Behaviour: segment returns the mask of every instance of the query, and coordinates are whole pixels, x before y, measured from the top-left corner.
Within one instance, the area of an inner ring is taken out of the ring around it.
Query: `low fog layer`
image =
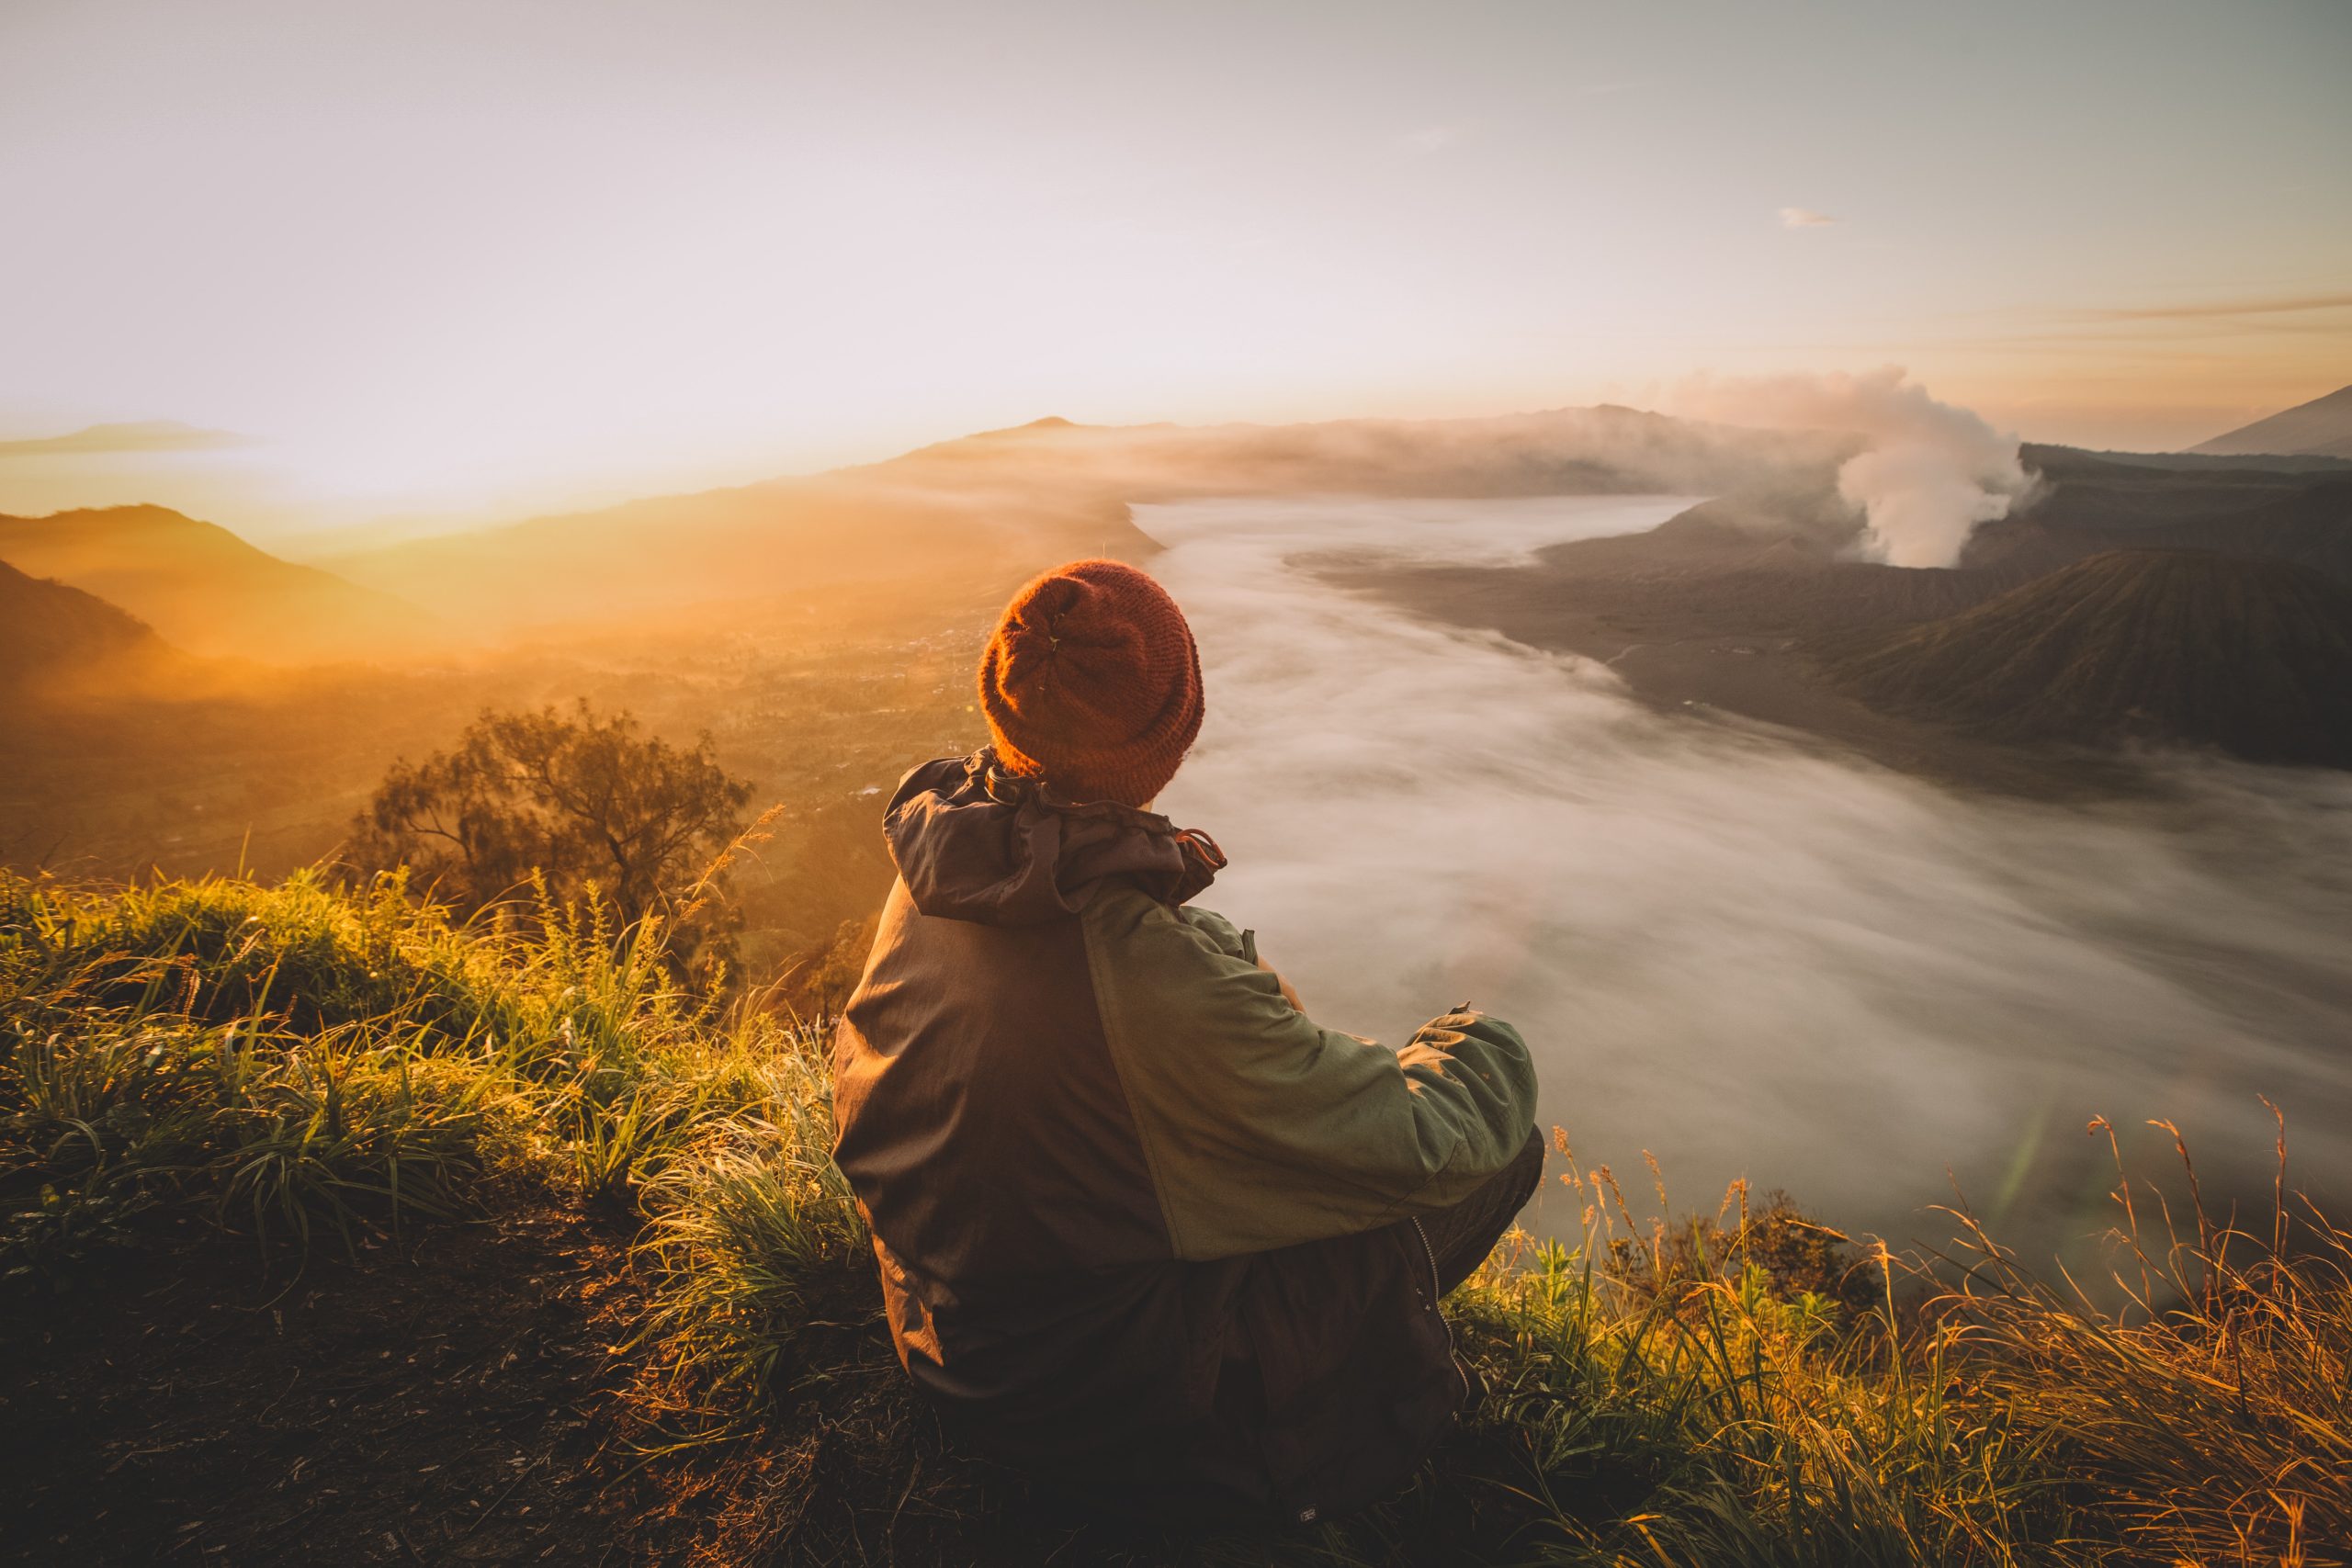
[[[1317,581],[1306,561],[1338,548],[1508,560],[1548,541],[1647,527],[1687,504],[1679,498],[1580,497],[1499,502],[1211,501],[1137,509],[1139,526],[1170,547],[1153,565],[1190,614],[1202,645],[1209,708],[1200,744],[1160,805],[1220,840],[1234,862],[1202,902],[1259,930],[1261,948],[1326,1024],[1397,1041],[1427,1015],[1468,1000],[1520,1024],[1544,1069],[1543,1117],[1566,1127],[1583,1168],[1609,1161],[1637,1200],[1649,1191],[1641,1150],[1660,1157],[1676,1208],[1711,1207],[1733,1176],[1787,1189],[1829,1222],[1904,1240],[1947,1234],[1924,1206],[1951,1200],[1947,1167],[2009,1239],[2039,1252],[2110,1222],[2106,1148],[2082,1131],[2093,1113],[2114,1120],[2130,1157],[2156,1171],[2170,1145],[2142,1119],[2173,1117],[2191,1140],[2208,1191],[2267,1196],[2272,1126],[2257,1093],[2285,1107],[2297,1179],[2322,1191],[2352,1179],[2352,778],[2188,762],[2164,799],[2081,807],[1967,796],[1819,751],[1781,732],[1652,712],[1596,663],[1428,625]],[[1561,1194],[1544,1228],[1574,1229],[1576,1207]]]

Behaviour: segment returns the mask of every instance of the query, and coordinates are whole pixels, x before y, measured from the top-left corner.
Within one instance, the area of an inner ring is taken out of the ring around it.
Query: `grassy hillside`
[[[159,506],[128,506],[60,513],[43,517],[0,516],[0,557],[28,573],[70,583],[121,607],[155,628],[165,639],[193,653],[287,663],[341,659],[386,659],[414,651],[446,635],[415,608],[315,568],[281,560],[222,528]]]
[[[2007,738],[2091,743],[2127,738],[2212,746],[2257,761],[2352,765],[2352,589],[2308,569],[2194,551],[2141,550],[2104,554],[2052,573],[1967,611],[1828,658],[1831,671],[1873,702]]]
[[[1488,1395],[1409,1488],[1368,1516],[1310,1529],[1225,1533],[1099,1518],[945,1445],[891,1359],[858,1217],[828,1158],[827,1079],[814,1035],[747,1004],[723,1013],[664,987],[645,931],[620,939],[566,922],[457,930],[389,885],[358,897],[300,878],[277,886],[214,880],[106,893],[0,880],[0,1316],[11,1346],[43,1346],[0,1370],[0,1489],[15,1562],[150,1562],[184,1550],[247,1563],[386,1561],[1080,1562],[1962,1564],[2352,1561],[2352,1241],[2295,1203],[2239,1233],[2136,1234],[2122,1258],[2135,1292],[2184,1305],[2112,1316],[2035,1279],[1981,1235],[1934,1280],[1900,1260],[1839,1247],[1785,1208],[1733,1192],[1717,1218],[1641,1233],[1606,1170],[1578,1171],[1560,1138],[1552,1201],[1585,1208],[1581,1247],[1512,1243],[1449,1304]]]

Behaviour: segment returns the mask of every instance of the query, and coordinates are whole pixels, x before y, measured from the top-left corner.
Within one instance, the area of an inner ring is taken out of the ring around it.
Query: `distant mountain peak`
[[[981,431],[966,439],[992,439],[1053,433],[1086,428],[1063,416],[1046,416],[1018,425]],[[953,440],[942,445],[953,445]]]
[[[217,529],[220,526],[197,519],[161,504],[134,502],[61,511],[26,521],[67,526],[96,527],[138,523],[162,526],[183,526],[193,529]]]
[[[2239,456],[2251,455],[2352,457],[2352,384],[2335,391],[2269,416],[2188,449],[2194,454]]]

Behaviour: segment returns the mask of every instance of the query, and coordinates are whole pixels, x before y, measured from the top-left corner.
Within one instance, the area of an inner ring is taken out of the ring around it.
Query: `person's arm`
[[[1283,998],[1296,1011],[1305,1012],[1304,1005],[1293,985],[1268,963],[1261,955],[1256,961],[1256,966],[1262,971],[1272,976]]]
[[[1468,1010],[1447,1014],[1423,1026],[1401,1053],[1317,1026],[1285,996],[1278,976],[1259,965],[1253,945],[1216,916],[1171,911],[1141,895],[1119,892],[1100,899],[1086,911],[1090,965],[1103,1024],[1180,1257],[1217,1258],[1363,1230],[1459,1201],[1517,1156],[1533,1125],[1535,1075],[1524,1043],[1508,1023]]]

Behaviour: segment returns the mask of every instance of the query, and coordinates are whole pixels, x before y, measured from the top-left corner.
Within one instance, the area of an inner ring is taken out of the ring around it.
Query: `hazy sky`
[[[2169,447],[2352,379],[2352,4],[1438,5],[664,4],[0,0],[0,445],[112,422],[177,421],[254,443],[118,457],[0,450],[0,511],[153,495],[256,528],[444,509],[478,514],[821,467],[1050,412],[1100,422],[1462,413],[1654,397],[1679,376],[1905,365],[1936,391],[2034,437]]]

